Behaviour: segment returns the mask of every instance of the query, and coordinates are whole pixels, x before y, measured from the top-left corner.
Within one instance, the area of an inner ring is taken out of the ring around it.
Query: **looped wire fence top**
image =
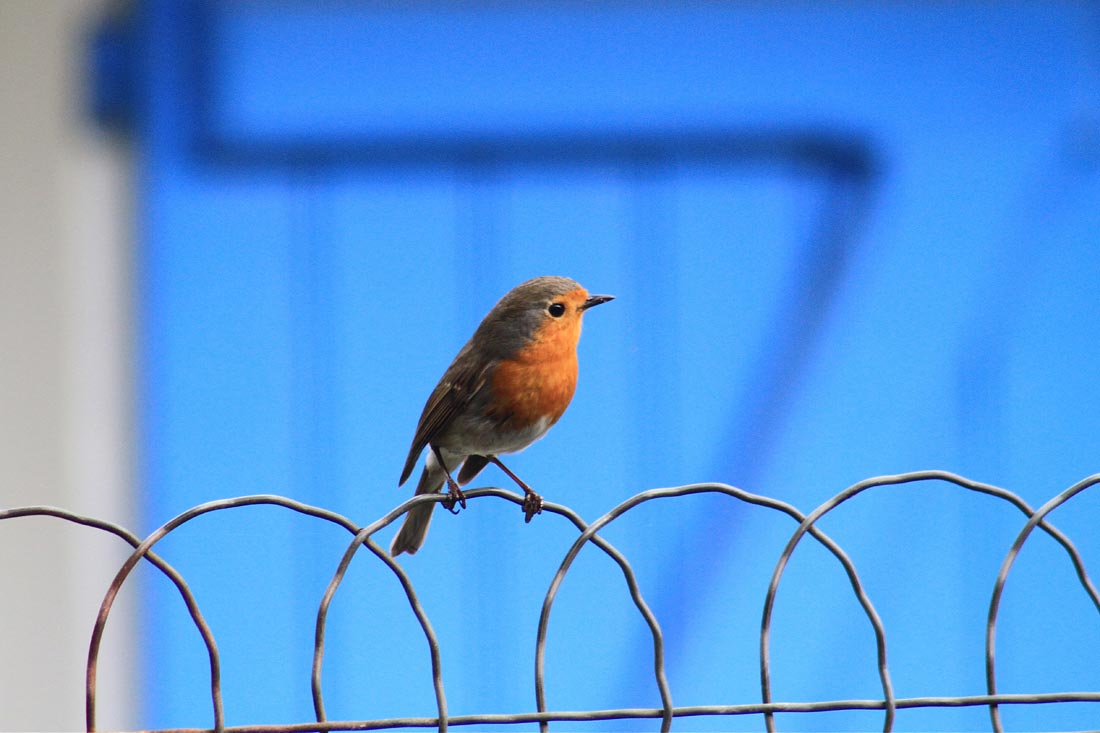
[[[996,678],[996,630],[1001,597],[1017,556],[1037,528],[1060,544],[1091,604],[1100,615],[1100,596],[1075,545],[1046,518],[1057,508],[1100,482],[1100,473],[1081,480],[1035,510],[1013,492],[942,471],[922,471],[867,479],[847,488],[805,515],[789,504],[722,484],[712,483],[646,490],[629,498],[589,524],[567,506],[546,502],[543,512],[566,518],[580,533],[564,555],[544,597],[536,637],[534,685],[535,712],[448,716],[441,662],[443,651],[410,579],[401,566],[373,541],[373,536],[418,503],[444,500],[444,495],[415,496],[364,528],[335,512],[274,495],[252,495],[207,502],[175,516],[143,540],[118,525],[52,507],[30,506],[0,511],[0,521],[32,516],[53,517],[113,534],[134,548],[108,587],[93,628],[86,667],[85,703],[87,731],[95,730],[98,658],[104,632],[117,594],[142,558],[164,574],[178,591],[205,646],[210,672],[211,727],[187,730],[236,731],[331,731],[423,727],[445,731],[451,726],[536,723],[546,732],[552,722],[653,719],[663,732],[671,729],[675,719],[684,717],[763,715],[767,730],[776,731],[775,713],[811,714],[847,710],[882,710],[882,730],[892,731],[898,709],[973,706],[988,706],[991,730],[1004,731],[999,708],[1003,705],[1049,705],[1074,702],[1094,702],[1100,720],[1100,691],[1070,691],[1027,694],[998,694]],[[897,698],[894,693],[888,660],[887,631],[852,562],[844,550],[816,525],[828,512],[865,491],[921,481],[939,481],[1008,502],[1022,513],[1022,527],[1005,555],[993,587],[985,626],[985,695]],[[201,515],[255,505],[280,507],[340,526],[352,537],[317,608],[311,684],[315,721],[287,725],[226,726],[221,691],[221,660],[216,641],[186,580],[170,565],[152,551],[155,545],[176,529]],[[659,622],[646,601],[629,560],[598,533],[638,505],[702,493],[717,494],[784,514],[797,524],[776,562],[764,601],[759,634],[760,702],[676,707],[665,671],[664,640]],[[436,705],[434,716],[353,721],[330,721],[326,718],[322,674],[328,613],[348,568],[362,546],[386,566],[400,584],[427,643]],[[550,710],[545,689],[546,640],[551,632],[553,604],[577,556],[589,543],[608,556],[621,571],[632,601],[652,635],[653,674],[660,698],[656,707],[568,711]],[[772,699],[771,664],[771,630],[776,596],[789,560],[806,534],[826,549],[841,565],[874,639],[881,699],[828,700],[812,702],[777,702]],[[468,501],[499,499],[521,505],[524,497],[495,487],[466,491]]]

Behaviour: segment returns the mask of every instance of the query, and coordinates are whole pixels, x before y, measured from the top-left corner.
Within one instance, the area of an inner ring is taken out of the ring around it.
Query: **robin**
[[[490,311],[445,372],[428,399],[420,417],[399,484],[405,484],[426,445],[429,449],[423,471],[416,488],[416,495],[439,492],[446,482],[450,497],[444,504],[455,513],[455,502],[466,507],[462,488],[490,462],[498,466],[525,491],[524,510],[526,522],[542,510],[542,498],[499,461],[498,455],[521,451],[548,431],[564,413],[574,394],[578,371],[577,349],[583,316],[587,309],[614,299],[608,295],[590,295],[579,283],[564,277],[545,276],[526,281],[507,293]],[[390,547],[390,554],[415,553],[424,543],[435,502],[413,506]],[[457,481],[451,475],[458,469]]]

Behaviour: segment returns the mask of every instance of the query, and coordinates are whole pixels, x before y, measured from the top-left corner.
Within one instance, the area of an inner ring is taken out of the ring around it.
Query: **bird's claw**
[[[448,496],[444,499],[442,503],[445,508],[453,514],[457,515],[461,509],[456,508],[456,503],[462,510],[466,509],[466,496],[457,483],[449,482],[448,487]]]
[[[525,523],[529,523],[536,514],[540,514],[543,509],[543,498],[538,494],[532,491],[528,491],[525,495],[522,507],[524,512],[525,519]]]

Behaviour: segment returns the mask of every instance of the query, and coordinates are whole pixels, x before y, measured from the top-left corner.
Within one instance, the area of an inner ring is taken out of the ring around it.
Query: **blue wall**
[[[547,438],[509,464],[543,494],[593,519],[641,488],[722,480],[809,510],[850,483],[874,474],[940,467],[1014,489],[1035,506],[1098,467],[1100,331],[1094,292],[1100,265],[1100,15],[1089,3],[883,5],[439,4],[181,3],[139,2],[131,22],[131,95],[103,113],[129,126],[138,163],[143,484],[148,529],[199,501],[247,493],[280,493],[371,522],[408,496],[395,483],[426,394],[487,309],[514,284],[537,274],[566,274],[619,299],[589,315],[581,345],[582,375],[572,408]],[[997,567],[1024,518],[1007,505],[936,482],[877,491],[841,508],[822,525],[851,553],[885,622],[898,696],[982,694],[984,616]],[[308,721],[313,614],[348,538],[338,530],[271,508],[208,516],[167,539],[161,551],[190,581],[221,645],[228,723]],[[758,701],[757,632],[767,578],[794,525],[782,517],[714,496],[664,501],[632,512],[606,534],[631,560],[667,635],[672,700],[683,705]],[[440,636],[450,713],[531,711],[535,627],[543,593],[576,531],[550,515],[524,526],[514,506],[480,500],[458,517],[437,516],[425,550],[404,563]],[[427,653],[398,586],[366,556],[354,565],[332,610],[324,674],[330,719],[434,714]],[[648,634],[607,558],[586,551],[556,603],[546,673],[550,709],[657,705]],[[775,700],[880,697],[871,633],[837,564],[808,544],[795,557],[779,595],[773,640]],[[1064,556],[1047,538],[1035,538],[1008,586],[998,640],[998,681],[1006,692],[1100,689],[1100,623]],[[143,694],[150,727],[210,724],[203,649],[174,592],[149,579]],[[1094,491],[1053,517],[1096,565],[1100,500]],[[1096,706],[1003,710],[1014,729],[1095,726]],[[985,728],[986,709],[900,712],[899,730]],[[881,726],[879,713],[780,718],[782,729],[863,730]],[[759,729],[752,719],[681,720],[677,729]],[[494,470],[483,481],[508,486]]]

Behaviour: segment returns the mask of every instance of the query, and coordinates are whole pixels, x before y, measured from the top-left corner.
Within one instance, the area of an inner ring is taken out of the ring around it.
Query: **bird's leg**
[[[444,471],[448,488],[448,498],[442,502],[443,506],[453,514],[457,514],[459,510],[455,508],[456,502],[460,505],[462,509],[466,509],[466,496],[457,483],[452,477],[449,470],[437,446],[432,445],[431,448],[440,466]]]
[[[489,460],[496,465],[508,475],[525,493],[524,501],[522,506],[524,511],[525,521],[529,523],[534,515],[541,513],[543,508],[543,498],[535,492],[524,482],[509,469],[495,456],[488,456]]]

